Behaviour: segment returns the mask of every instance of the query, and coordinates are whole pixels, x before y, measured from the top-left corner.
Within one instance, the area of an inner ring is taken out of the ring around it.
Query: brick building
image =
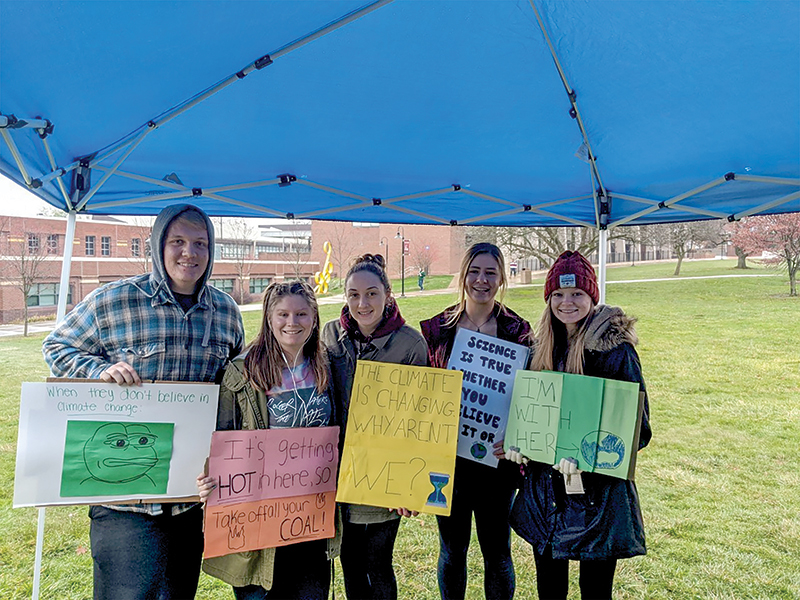
[[[325,258],[324,243],[330,242],[332,249],[330,259],[334,266],[334,276],[338,277],[346,272],[354,258],[365,253],[380,253],[386,258],[388,272],[391,278],[399,278],[401,274],[401,251],[404,237],[407,247],[404,266],[406,276],[416,275],[422,266],[429,275],[453,274],[458,272],[465,247],[466,228],[445,226],[356,223],[336,221],[315,221],[311,223],[312,256]]]
[[[444,226],[373,224],[328,221],[292,222],[277,220],[221,220],[213,217],[217,238],[211,283],[241,302],[257,301],[271,281],[301,277],[313,284],[315,273],[321,270],[326,259],[324,243],[329,241],[333,248],[330,259],[334,266],[334,276],[345,273],[353,258],[364,253],[382,253],[386,258],[390,277],[399,279],[403,238],[406,244],[405,271],[407,276],[415,275],[422,266],[429,275],[457,273],[464,248],[465,228]],[[31,317],[55,315],[64,252],[66,223],[64,218],[0,216],[0,323],[22,320],[25,300]],[[82,216],[77,219],[69,284],[68,309],[102,284],[151,271],[149,248],[150,219],[133,219],[131,223],[112,217]],[[23,275],[32,282],[26,300],[19,285]]]
[[[25,301],[31,317],[55,315],[64,252],[66,223],[64,218],[0,216],[0,323],[22,320]],[[222,238],[217,240],[215,260],[211,283],[242,301],[256,300],[271,281],[301,277],[313,282],[313,274],[321,268],[321,261],[311,259],[310,226],[293,226],[287,223],[285,227],[253,228],[253,239],[247,240]],[[94,289],[108,282],[150,271],[149,240],[150,223],[134,224],[108,217],[82,217],[77,220],[69,282],[68,309]],[[32,282],[27,298],[23,298],[20,282],[24,276]]]

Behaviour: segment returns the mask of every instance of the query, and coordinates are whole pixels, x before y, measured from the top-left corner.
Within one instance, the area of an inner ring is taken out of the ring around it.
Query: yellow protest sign
[[[459,371],[358,360],[351,398],[336,501],[390,508],[402,507],[432,514],[449,515],[452,502],[452,484],[455,467],[462,375]]]

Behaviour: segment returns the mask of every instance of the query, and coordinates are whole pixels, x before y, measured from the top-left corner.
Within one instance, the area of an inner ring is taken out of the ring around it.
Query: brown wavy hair
[[[387,295],[391,295],[391,285],[386,272],[386,263],[384,257],[380,254],[371,254],[367,253],[355,259],[345,278],[345,287],[348,279],[357,272],[366,271],[375,275],[379,278]]]
[[[314,323],[311,335],[304,345],[302,352],[304,357],[309,359],[314,373],[317,392],[323,393],[328,388],[328,374],[326,354],[321,341],[319,309],[316,297],[311,287],[305,281],[296,280],[287,282],[272,282],[264,293],[262,322],[260,330],[255,339],[250,343],[244,362],[245,375],[254,386],[265,393],[282,383],[282,371],[285,361],[282,350],[271,328],[270,319],[278,302],[286,296],[300,296],[307,302],[314,315]]]

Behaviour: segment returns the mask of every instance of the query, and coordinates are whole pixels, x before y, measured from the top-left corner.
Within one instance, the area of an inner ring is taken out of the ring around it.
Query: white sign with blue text
[[[462,328],[458,330],[448,364],[449,369],[462,371],[463,377],[457,455],[495,468],[499,462],[493,453],[493,445],[504,437],[516,371],[527,367],[529,349],[521,345]]]

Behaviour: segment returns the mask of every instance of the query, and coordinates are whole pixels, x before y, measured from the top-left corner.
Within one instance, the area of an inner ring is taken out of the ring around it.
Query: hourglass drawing
[[[429,474],[429,478],[434,490],[428,497],[426,504],[427,505],[447,508],[447,499],[441,490],[449,483],[450,475],[442,473],[430,472]]]

